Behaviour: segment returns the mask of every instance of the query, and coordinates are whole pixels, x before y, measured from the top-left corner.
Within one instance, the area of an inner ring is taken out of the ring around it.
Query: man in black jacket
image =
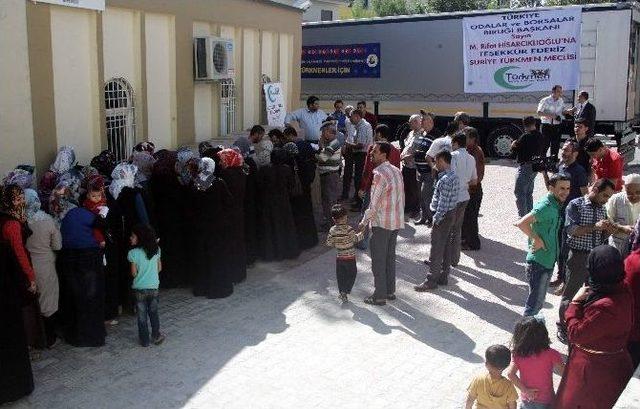
[[[594,133],[596,118],[596,111],[595,107],[589,100],[589,94],[585,91],[581,91],[578,96],[578,105],[573,108],[574,113],[574,117],[576,120],[581,119],[587,125],[588,129],[587,137],[593,137]]]

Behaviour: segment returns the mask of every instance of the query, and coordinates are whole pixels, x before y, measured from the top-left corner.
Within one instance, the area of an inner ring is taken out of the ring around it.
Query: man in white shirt
[[[478,177],[475,159],[466,149],[466,136],[462,131],[453,136],[451,144],[452,148],[452,152],[451,169],[458,178],[460,185],[457,202],[456,210],[453,223],[451,242],[452,248],[452,254],[451,265],[455,266],[459,263],[461,247],[461,231],[466,207],[470,198],[469,187],[476,185]]]
[[[290,121],[297,121],[304,133],[305,140],[311,143],[318,144],[321,133],[320,128],[322,124],[327,118],[327,114],[323,111],[319,109],[319,99],[313,95],[307,98],[307,108],[302,108],[290,113],[285,116],[285,125],[290,125]]]
[[[405,212],[411,218],[415,218],[419,214],[420,208],[419,188],[416,173],[416,167],[414,157],[415,152],[414,147],[414,142],[422,133],[422,116],[418,114],[414,114],[409,118],[410,132],[405,139],[404,144],[404,148],[401,153],[400,159],[404,185],[405,195]]]
[[[541,131],[544,137],[542,151],[545,156],[550,146],[550,155],[557,158],[560,146],[561,130],[562,116],[570,111],[565,110],[564,101],[562,97],[563,90],[561,85],[555,85],[552,89],[552,94],[541,99],[537,108],[537,113],[541,121]]]
[[[354,125],[355,129],[353,139],[349,136],[345,142],[346,149],[351,155],[352,162],[350,163],[345,160],[345,165],[343,185],[343,198],[348,197],[351,189],[351,179],[353,178],[355,188],[354,194],[352,211],[361,211],[362,200],[357,193],[361,183],[365,160],[370,145],[374,144],[373,137],[373,131],[372,127],[359,110],[353,110],[349,118],[350,122]]]

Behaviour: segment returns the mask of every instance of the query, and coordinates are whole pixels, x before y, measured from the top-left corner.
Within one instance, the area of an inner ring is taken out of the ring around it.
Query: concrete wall
[[[98,79],[96,28],[96,13],[91,11],[61,7],[51,7],[51,38],[55,112],[57,139],[57,146],[69,145],[74,147],[79,163],[87,163],[100,150],[101,144],[100,138],[99,99],[102,87]]]
[[[0,139],[1,143],[0,156],[0,178],[20,163],[35,163],[33,128],[32,118],[27,31],[26,4],[24,0],[5,0],[0,3],[0,90],[0,108]]]

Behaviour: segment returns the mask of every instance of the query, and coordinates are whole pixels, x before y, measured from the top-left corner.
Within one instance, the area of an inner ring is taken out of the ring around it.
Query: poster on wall
[[[534,10],[512,13],[463,18],[463,37],[464,89],[466,93],[493,93],[516,92],[549,91],[556,84],[562,85],[565,89],[576,90],[579,86],[579,74],[581,15],[580,6],[550,10]]]
[[[71,7],[89,9],[103,11],[105,10],[105,0],[36,0],[36,3],[46,3],[63,6],[67,6]]]
[[[284,103],[284,92],[281,83],[266,83],[264,86],[264,93],[265,97],[267,118],[269,126],[279,127],[283,127],[286,113],[286,109]]]
[[[380,43],[368,43],[364,44],[302,46],[301,74],[302,78],[380,78]]]

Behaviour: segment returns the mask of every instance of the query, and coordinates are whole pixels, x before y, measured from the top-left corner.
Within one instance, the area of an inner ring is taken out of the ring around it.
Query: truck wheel
[[[508,158],[512,156],[511,148],[511,144],[519,135],[519,131],[515,127],[507,126],[501,126],[501,127],[494,129],[489,135],[486,142],[486,147],[490,156],[498,158]]]

